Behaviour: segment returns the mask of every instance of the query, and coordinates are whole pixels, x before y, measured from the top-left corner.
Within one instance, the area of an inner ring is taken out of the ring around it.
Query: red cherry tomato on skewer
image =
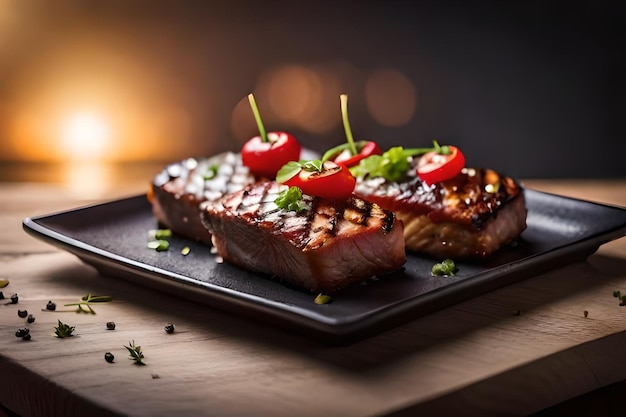
[[[465,165],[465,158],[461,151],[456,146],[445,146],[433,151],[429,152],[423,155],[418,162],[417,169],[417,173],[420,179],[429,185],[451,179],[458,175]]]
[[[271,179],[275,178],[277,172],[282,166],[291,161],[295,161],[299,160],[301,151],[301,146],[295,137],[285,132],[271,132],[267,133],[263,125],[253,94],[249,94],[248,98],[259,129],[260,135],[254,137],[245,143],[241,150],[242,163],[250,169],[251,173]]]
[[[324,155],[323,160],[330,160],[344,165],[349,168],[358,165],[360,161],[372,155],[381,155],[382,151],[376,143],[372,141],[360,141],[355,143],[356,148],[358,153],[353,155],[350,150],[349,144],[344,144],[331,149]]]
[[[344,165],[349,168],[358,165],[360,161],[372,155],[381,155],[382,151],[376,143],[372,141],[361,141],[355,142],[352,134],[347,111],[347,95],[341,94],[340,99],[342,118],[345,133],[347,142],[341,145],[335,147],[327,151],[323,156],[322,161],[330,160]]]
[[[285,132],[270,132],[266,134],[268,139],[265,143],[260,136],[255,136],[244,144],[241,150],[241,155],[243,164],[248,167],[253,174],[266,177],[271,179],[275,178],[277,171],[289,161],[297,161],[300,157],[301,147],[295,137]]]
[[[305,194],[318,197],[337,200],[346,199],[352,195],[356,183],[356,179],[345,165],[327,161],[323,162],[319,161],[315,167],[310,162],[292,162],[283,167],[278,174],[277,181],[278,181],[290,186],[296,186]]]

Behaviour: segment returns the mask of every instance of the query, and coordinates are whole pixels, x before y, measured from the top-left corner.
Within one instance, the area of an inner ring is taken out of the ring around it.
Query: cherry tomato
[[[341,164],[337,164],[331,161],[325,161],[322,165],[322,171],[301,169],[298,174],[289,179],[285,183],[286,185],[299,187],[303,193],[314,196],[330,199],[345,199],[351,196],[355,187],[356,179],[345,165]]]
[[[345,149],[332,159],[336,163],[340,163],[344,165],[349,168],[358,165],[361,160],[368,157],[372,155],[381,155],[382,151],[376,143],[372,141],[364,141],[356,143],[358,151],[359,149],[359,153],[355,155],[351,154],[349,149]]]
[[[270,179],[274,179],[278,170],[288,162],[300,160],[301,146],[294,136],[284,132],[267,132],[268,141],[264,143],[261,136],[255,136],[244,144],[241,151],[242,162],[255,175],[266,177]]]
[[[429,185],[439,182],[445,181],[455,177],[461,172],[465,164],[465,158],[461,151],[456,146],[447,146],[449,152],[444,154],[442,151],[432,151],[423,155],[418,162],[417,173],[420,179]]]

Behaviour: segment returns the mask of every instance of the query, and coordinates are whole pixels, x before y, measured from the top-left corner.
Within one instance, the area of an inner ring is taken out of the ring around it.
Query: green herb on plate
[[[446,277],[454,276],[458,272],[458,268],[456,267],[455,262],[451,259],[446,259],[443,261],[432,266],[431,274],[434,276],[448,276]]]

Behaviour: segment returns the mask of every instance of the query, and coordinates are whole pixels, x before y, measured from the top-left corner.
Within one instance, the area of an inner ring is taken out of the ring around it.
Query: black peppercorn
[[[29,323],[33,323],[35,322],[35,318],[31,313],[29,316],[28,314],[27,321]]]
[[[175,328],[174,324],[170,323],[168,323],[165,327],[165,331],[170,334],[174,333],[175,329]]]
[[[46,304],[46,309],[52,311],[56,310],[56,304],[52,301],[48,301],[47,306]]]
[[[31,339],[31,334],[29,333],[25,335],[21,338],[26,341],[32,340]]]
[[[113,363],[114,359],[114,355],[110,352],[106,352],[104,356],[105,360],[110,363]]]
[[[24,318],[27,317],[28,313],[28,311],[26,310],[18,310],[18,312],[17,313],[20,318]]]
[[[17,304],[19,299],[18,295],[17,294],[13,294],[10,298],[10,304]]]
[[[29,329],[27,328],[20,328],[15,332],[16,337],[23,337],[29,334]]]
[[[106,328],[109,330],[114,330],[116,326],[115,324],[116,323],[111,321],[106,323]]]

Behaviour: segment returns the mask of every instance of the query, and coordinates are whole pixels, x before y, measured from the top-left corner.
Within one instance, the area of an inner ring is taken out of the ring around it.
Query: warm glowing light
[[[63,147],[68,156],[73,159],[103,159],[103,154],[110,142],[110,129],[103,117],[95,113],[81,112],[72,115],[67,119],[63,125],[61,134]]]
[[[86,161],[78,161],[73,163],[64,165],[65,173],[64,183],[70,193],[78,198],[85,199],[93,199],[104,198],[110,190],[109,188],[112,183],[111,178],[110,166],[98,162]]]
[[[365,93],[367,106],[374,119],[381,124],[387,126],[399,126],[408,123],[413,116],[417,105],[416,89],[412,81],[404,74],[394,69],[383,69],[372,72],[369,76],[366,83]]]

